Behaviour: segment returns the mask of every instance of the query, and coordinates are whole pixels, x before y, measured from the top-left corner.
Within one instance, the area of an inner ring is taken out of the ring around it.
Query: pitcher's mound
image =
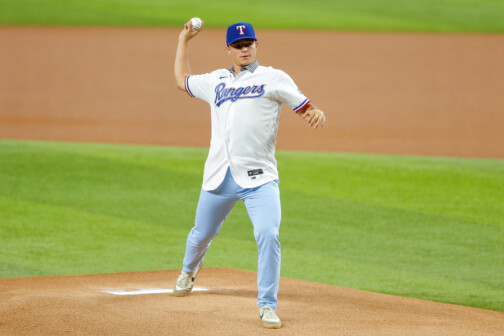
[[[504,328],[504,313],[479,309],[378,294],[297,280],[282,278],[280,286],[278,314],[284,324],[281,330],[268,330],[261,326],[256,305],[256,273],[226,268],[206,269],[201,271],[196,282],[198,290],[185,297],[173,297],[169,292],[172,288],[179,271],[163,271],[110,274],[0,279],[0,335],[248,335],[391,335],[501,335]]]

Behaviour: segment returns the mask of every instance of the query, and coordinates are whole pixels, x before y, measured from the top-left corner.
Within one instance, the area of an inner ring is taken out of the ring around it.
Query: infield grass
[[[282,152],[277,153],[280,173],[283,217],[281,229],[282,257],[282,276],[359,289],[504,311],[504,160],[463,159],[297,152]],[[0,140],[0,277],[101,273],[171,269],[180,269],[187,234],[193,223],[207,149]],[[211,247],[206,259],[206,267],[230,267],[256,271],[257,251],[250,222],[242,203],[237,203]]]
[[[193,16],[199,16],[205,20],[207,27],[226,27],[233,22],[246,21],[251,22],[259,29],[314,29],[337,30],[382,31],[460,32],[504,32],[504,0],[419,0],[413,1],[391,0],[314,0],[308,2],[304,0],[260,0],[238,3],[232,0],[218,0],[214,1],[194,0],[190,1],[178,0],[6,0],[0,0],[0,24],[15,25],[87,25],[110,26],[156,26],[179,27]]]

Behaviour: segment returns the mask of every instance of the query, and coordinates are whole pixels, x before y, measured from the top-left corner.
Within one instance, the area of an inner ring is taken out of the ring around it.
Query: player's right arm
[[[174,71],[177,87],[181,90],[185,91],[185,78],[191,74],[190,63],[189,64],[188,44],[189,40],[199,33],[202,30],[193,30],[191,21],[188,21],[184,26],[184,28],[179,35],[179,39],[175,58],[174,67]]]

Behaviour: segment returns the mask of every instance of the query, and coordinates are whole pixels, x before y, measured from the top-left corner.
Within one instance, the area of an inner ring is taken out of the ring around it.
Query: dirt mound
[[[179,271],[163,271],[71,276],[58,276],[0,279],[0,335],[248,335],[357,335],[501,335],[504,328],[504,314],[499,312],[373,293],[285,278],[281,278],[278,313],[283,322],[283,328],[275,331],[264,329],[260,323],[256,306],[256,273],[247,271],[223,268],[202,269],[198,277],[196,287],[208,290],[194,292],[186,297],[174,297],[168,293],[132,295],[116,295],[103,291],[119,291],[123,294],[133,294],[138,290],[155,289],[166,291],[172,288]]]

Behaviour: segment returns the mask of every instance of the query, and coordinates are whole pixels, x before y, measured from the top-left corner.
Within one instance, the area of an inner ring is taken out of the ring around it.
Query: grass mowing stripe
[[[496,310],[503,310],[502,290],[485,284],[449,278],[405,270],[398,268],[355,260],[324,255],[315,255],[311,253],[293,248],[287,248],[283,247],[282,268],[282,277],[299,278],[310,281],[327,283],[339,286],[408,297],[444,302]],[[328,265],[322,273],[317,266],[321,264]],[[337,279],[337,283],[329,283],[324,279]],[[356,283],[361,285],[355,288]]]
[[[148,219],[165,226],[168,219],[175,221],[185,219],[185,213],[193,213],[200,190],[201,174],[180,173],[187,165],[193,167],[192,162],[187,163],[181,157],[173,167],[167,164],[155,166],[149,157],[141,158],[132,153],[123,153],[119,151],[112,155],[102,147],[92,145],[81,152],[70,152],[80,147],[63,144],[59,150],[55,144],[47,143],[28,149],[22,146],[18,155],[14,156],[15,160],[10,160],[10,156],[5,157],[4,163],[9,163],[13,183],[3,186],[22,199],[33,201],[43,200],[45,204],[60,205],[128,219]],[[20,172],[25,172],[22,183],[16,178]],[[61,192],[68,187],[70,192]],[[204,153],[200,149],[197,153]],[[201,170],[202,165],[197,169]]]
[[[291,162],[288,167],[281,167],[283,176],[289,176],[289,184],[283,185],[284,189],[301,192],[308,176],[314,186],[304,192],[342,199],[353,200],[402,209],[476,221],[482,220],[498,225],[504,225],[504,208],[501,203],[504,198],[504,166],[501,160],[484,160],[431,158],[369,155],[364,156],[346,155],[336,155],[332,161],[328,155],[326,160],[315,160],[309,165],[304,164],[303,160],[316,158],[317,154],[310,156],[298,156],[297,152],[279,153],[279,159],[285,158]],[[312,176],[314,170],[335,170],[338,174],[331,174]],[[299,184],[290,181],[302,181]]]
[[[168,268],[175,269],[179,267],[183,252],[178,246],[180,241],[185,239],[186,230],[178,230],[112,216],[106,216],[68,208],[22,201],[0,197],[0,212],[7,214],[2,221],[2,230],[0,237],[4,251],[0,256],[0,263],[8,265],[14,273],[9,276],[74,274],[81,273],[83,269],[91,273],[118,272],[133,267],[137,271]],[[32,275],[23,272],[35,270]]]
[[[278,151],[277,156],[280,169],[283,218],[281,229],[283,252],[282,275],[336,285],[500,310],[504,310],[504,275],[504,224],[502,220],[504,161],[324,153],[290,152]],[[0,251],[0,277],[54,274],[100,273],[154,269],[179,269],[184,250],[186,236],[193,222],[207,149],[0,140],[0,245],[9,247]],[[208,267],[233,267],[256,271],[257,253],[250,221],[240,201],[228,218],[206,257]]]
[[[198,16],[204,19],[208,27],[227,27],[231,22],[249,21],[261,29],[317,29],[381,31],[476,32],[504,32],[504,3],[499,0],[419,0],[415,1],[385,0],[380,1],[370,0],[313,0],[308,6],[304,0],[258,0],[247,3],[246,13],[231,0],[220,0],[212,1],[194,0],[189,3],[182,0],[86,0],[0,0],[0,24],[59,25],[70,25],[179,26],[193,16]]]

